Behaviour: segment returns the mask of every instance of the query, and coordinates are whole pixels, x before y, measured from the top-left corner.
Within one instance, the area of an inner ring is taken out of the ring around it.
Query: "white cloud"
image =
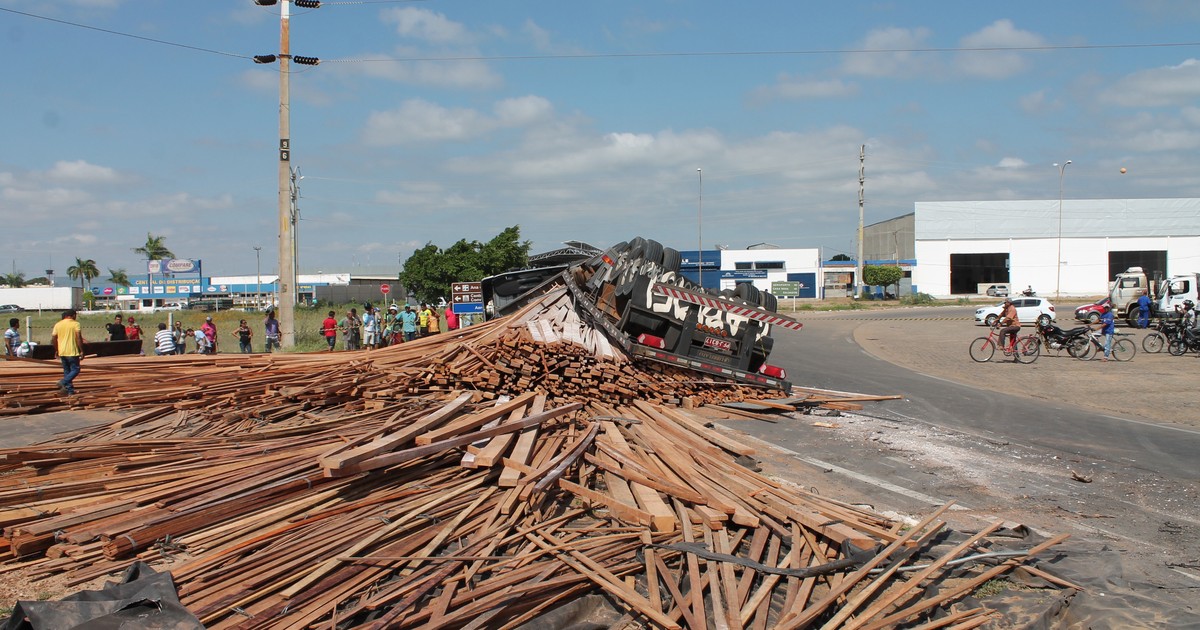
[[[382,11],[381,17],[385,23],[395,24],[397,33],[406,38],[417,39],[430,43],[442,45],[460,45],[470,43],[472,38],[467,30],[462,24],[449,19],[445,15],[424,9],[406,7]]]
[[[1018,98],[1018,107],[1026,113],[1036,115],[1043,114],[1061,109],[1064,104],[1059,100],[1050,98],[1047,90],[1043,89],[1035,92],[1023,95]]]
[[[488,116],[472,109],[462,108],[449,108],[419,99],[408,100],[395,110],[370,113],[362,135],[366,143],[378,146],[402,145],[412,143],[443,141],[465,141],[482,136],[496,129],[528,126],[552,118],[553,108],[547,99],[536,96],[527,96],[499,101],[493,107],[494,116]]]
[[[909,76],[926,70],[934,63],[932,54],[914,52],[914,49],[925,48],[931,31],[924,27],[908,29],[909,28],[890,27],[872,30],[856,48],[864,50],[888,51],[890,52],[872,52],[848,53],[843,61],[842,68],[846,73],[855,75],[881,77]]]
[[[464,89],[492,89],[503,85],[503,78],[491,70],[487,63],[475,60],[463,59],[440,61],[391,61],[391,59],[402,59],[423,56],[421,52],[410,49],[398,49],[397,54],[364,54],[363,58],[378,60],[354,64],[344,64],[348,67],[339,70],[359,73],[365,76],[381,78],[402,83],[438,87]]]
[[[109,167],[94,165],[82,160],[75,161],[58,161],[46,174],[48,179],[55,181],[65,181],[81,183],[107,183],[114,182],[120,179],[116,170]]]
[[[1190,58],[1177,65],[1148,69],[1136,72],[1120,79],[1100,95],[1101,100],[1107,103],[1128,107],[1156,107],[1176,105],[1192,105],[1200,96],[1200,60]]]
[[[826,99],[854,97],[860,90],[858,85],[834,78],[826,79],[812,79],[793,76],[785,73],[780,75],[774,85],[761,87],[753,91],[749,97],[752,102],[759,103],[775,100],[803,100]]]
[[[363,135],[364,141],[373,145],[396,145],[417,142],[448,141],[461,141],[473,138],[489,130],[492,126],[485,117],[474,110],[463,108],[446,108],[424,100],[415,99],[404,102],[397,110],[370,113]]]
[[[499,125],[507,127],[525,126],[540,120],[544,120],[553,115],[553,107],[546,98],[530,95],[528,96],[502,100],[493,107]]]
[[[1013,157],[1004,157],[996,164],[997,168],[1006,169],[1018,169],[1027,167],[1028,163],[1024,159]]]
[[[965,76],[989,79],[1000,79],[1010,77],[1023,71],[1028,67],[1027,52],[998,50],[959,51],[955,57],[955,66],[960,73]],[[960,40],[960,47],[975,49],[1029,48],[1045,45],[1044,39],[1034,33],[1016,28],[1012,21],[1007,19],[1000,19],[977,32],[967,35]]]

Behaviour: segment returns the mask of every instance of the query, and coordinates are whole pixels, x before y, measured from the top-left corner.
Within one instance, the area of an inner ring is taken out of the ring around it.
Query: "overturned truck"
[[[680,273],[681,253],[652,240],[637,237],[604,250],[591,249],[574,262],[505,273],[483,280],[484,299],[491,301],[496,315],[512,313],[531,299],[564,285],[573,295],[580,314],[602,329],[613,343],[635,357],[658,361],[750,384],[787,391],[790,387],[784,369],[767,363],[774,344],[772,329],[800,330],[802,323],[775,312],[776,298],[747,283],[714,294],[692,282]]]

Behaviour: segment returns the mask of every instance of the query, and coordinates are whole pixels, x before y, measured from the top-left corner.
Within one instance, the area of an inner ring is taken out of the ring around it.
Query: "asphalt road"
[[[863,411],[830,418],[800,417],[773,422],[729,421],[726,428],[763,441],[758,454],[781,475],[821,493],[887,513],[922,515],[933,505],[954,501],[963,510],[953,512],[956,527],[969,530],[998,518],[1026,525],[1042,533],[1072,533],[1072,545],[1057,568],[1089,587],[1072,604],[1084,627],[1175,627],[1200,615],[1192,597],[1200,583],[1200,429],[1125,417],[1055,401],[1056,388],[1088,378],[1117,382],[1117,395],[1140,396],[1136,374],[1153,365],[1195,370],[1195,358],[1146,357],[1124,364],[1088,363],[1065,357],[1044,357],[1033,365],[972,363],[965,350],[970,339],[985,333],[970,324],[972,308],[956,308],[801,314],[805,327],[797,334],[777,333],[771,363],[783,366],[794,385],[873,395],[903,395],[905,399],[866,404]],[[1020,375],[1024,396],[935,376],[923,372]],[[861,344],[891,343],[890,352],[868,352]],[[896,346],[917,352],[910,366]],[[904,339],[880,338],[897,329]]]
[[[823,317],[805,317],[805,329],[798,334],[777,333],[772,362],[786,367],[790,380],[798,385],[872,394],[903,394],[907,399],[881,404],[879,412],[973,433],[985,438],[1051,449],[1084,458],[1143,468],[1174,478],[1195,480],[1200,466],[1200,431],[1186,427],[1149,423],[1054,402],[1058,382],[1045,378],[1041,392],[1023,392],[1036,398],[985,390],[934,377],[879,359],[865,351],[852,339],[853,330],[863,322],[882,319],[929,319],[932,311],[946,319],[930,319],[926,325],[932,329],[964,326],[954,318],[971,318],[972,306],[931,310],[845,312]],[[1129,382],[1128,386],[1113,395],[1138,397],[1136,382]],[[920,353],[930,339],[912,339],[913,353]],[[959,353],[965,369],[972,368],[964,353]]]

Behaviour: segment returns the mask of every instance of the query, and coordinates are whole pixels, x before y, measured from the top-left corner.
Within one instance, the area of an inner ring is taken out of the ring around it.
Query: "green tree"
[[[485,244],[463,239],[444,250],[430,243],[415,251],[405,263],[398,280],[414,298],[422,302],[435,302],[440,297],[450,298],[450,285],[455,282],[474,281],[509,270],[521,268],[527,265],[531,242],[520,240],[519,225],[506,229]]]
[[[482,272],[480,278],[501,273],[505,271],[523,268],[528,265],[528,256],[532,245],[530,241],[520,241],[520,226],[513,226],[504,230],[479,249],[479,260],[478,265]]]
[[[109,274],[108,281],[119,286],[129,287],[131,284],[128,274],[124,268],[120,268],[115,270],[109,267],[108,272]]]
[[[442,286],[448,287],[444,280],[448,273],[443,267],[445,259],[438,247],[430,242],[423,247],[417,250],[406,260],[398,278],[409,294],[421,302],[427,302],[443,292]]]
[[[864,267],[863,273],[864,281],[867,285],[888,287],[892,285],[897,285],[896,295],[899,291],[899,283],[904,274],[903,270],[895,266],[885,266],[869,265]]]
[[[165,236],[155,236],[147,232],[147,240],[144,246],[131,249],[134,253],[142,255],[148,260],[160,260],[176,257],[164,244]]]
[[[844,262],[853,260],[848,255],[844,254],[838,254],[829,259],[832,261],[840,261]]]
[[[80,281],[80,286],[81,290],[86,289],[91,280],[99,276],[100,272],[96,265],[95,261],[91,259],[87,259],[75,258],[75,264],[67,268],[67,273],[70,278]]]
[[[7,274],[0,276],[0,283],[6,285],[11,288],[18,288],[23,287],[26,283],[23,271]]]

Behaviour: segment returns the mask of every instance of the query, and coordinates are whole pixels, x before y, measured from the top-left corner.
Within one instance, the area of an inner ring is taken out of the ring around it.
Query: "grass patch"
[[[1014,583],[1007,579],[997,578],[986,582],[975,589],[973,596],[979,599],[983,599],[995,596],[1016,586]]]
[[[198,329],[210,315],[218,330],[218,348],[221,353],[238,352],[237,338],[232,334],[237,328],[241,319],[245,319],[253,332],[252,346],[255,352],[263,351],[265,342],[264,313],[233,310],[210,312],[186,310],[145,313],[116,310],[103,312],[80,314],[78,318],[85,340],[98,341],[107,339],[106,324],[111,323],[119,313],[124,320],[133,315],[143,331],[144,347],[147,354],[153,354],[152,338],[160,322],[170,325],[172,321],[181,321],[184,328]],[[321,325],[329,310],[333,310],[339,321],[350,307],[362,309],[361,304],[354,303],[336,306],[295,307],[295,352],[323,351],[327,346],[321,331]],[[23,340],[46,344],[50,342],[53,327],[61,318],[61,311],[20,312],[11,316],[19,319]],[[7,328],[8,321],[5,317],[0,326]],[[189,352],[195,346],[189,342]]]

